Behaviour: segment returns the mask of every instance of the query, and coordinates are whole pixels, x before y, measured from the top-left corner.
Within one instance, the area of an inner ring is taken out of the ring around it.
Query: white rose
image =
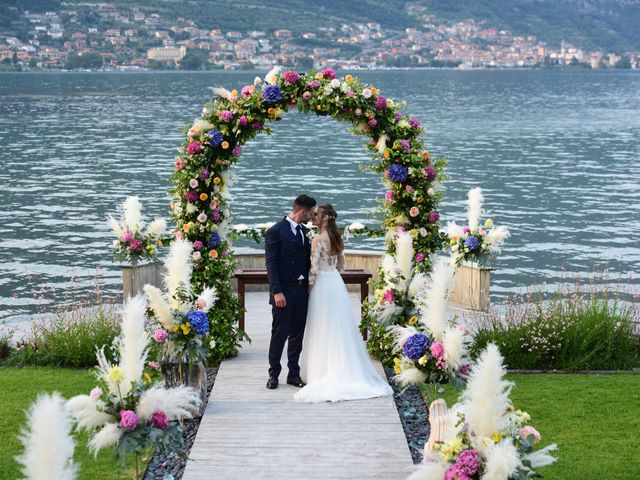
[[[256,76],[253,83],[255,84],[253,85],[260,85],[262,82],[261,78],[257,76]]]
[[[349,224],[348,230],[351,231],[363,230],[365,227],[366,226],[361,223],[357,222],[355,222],[350,225]]]
[[[209,109],[205,107],[202,110],[202,115],[205,116],[209,116],[211,113]]]
[[[117,240],[113,240],[113,243],[112,243],[114,247],[118,247],[119,245],[119,241]]]
[[[334,88],[339,88],[340,86],[340,81],[338,79],[335,79],[331,80],[331,86]]]
[[[365,98],[370,98],[372,95],[372,93],[370,89],[366,88],[362,90],[362,96]]]
[[[427,194],[430,196],[434,196],[435,194],[435,190],[432,188],[430,188],[427,190]]]
[[[204,223],[207,221],[207,217],[206,213],[202,212],[198,215],[197,219],[200,223]]]
[[[201,253],[199,251],[195,251],[192,255],[193,260],[197,261],[201,259]]]
[[[198,187],[198,180],[194,178],[192,178],[189,183],[190,187],[195,189],[196,188]]]

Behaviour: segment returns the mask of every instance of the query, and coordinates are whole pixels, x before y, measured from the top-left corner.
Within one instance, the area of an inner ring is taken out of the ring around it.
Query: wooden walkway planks
[[[252,344],[244,344],[238,357],[224,361],[221,365],[184,474],[183,480],[226,479],[297,479],[374,479],[387,480],[404,479],[413,471],[411,458],[399,417],[392,397],[335,403],[305,404],[294,402],[292,397],[297,388],[281,383],[277,390],[265,389],[268,367],[267,354],[271,323],[271,317],[266,292],[247,293],[247,331],[252,339]],[[359,313],[359,295],[352,294],[353,310]],[[286,360],[284,360],[280,381],[286,380]],[[377,369],[383,375],[381,364],[376,362]]]

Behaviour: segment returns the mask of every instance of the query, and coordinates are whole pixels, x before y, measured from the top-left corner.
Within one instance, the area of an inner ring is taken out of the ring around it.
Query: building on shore
[[[147,59],[162,62],[172,62],[177,63],[185,56],[187,51],[186,47],[182,46],[180,47],[172,47],[152,48],[147,51]]]

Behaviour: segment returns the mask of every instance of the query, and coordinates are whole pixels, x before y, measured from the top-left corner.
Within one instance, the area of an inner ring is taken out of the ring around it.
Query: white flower
[[[365,229],[365,225],[361,223],[357,222],[354,222],[346,228],[350,231],[356,231]]]
[[[233,226],[234,231],[241,233],[249,230],[249,229],[248,225],[244,224],[238,224]]]
[[[432,197],[433,196],[435,195],[435,191],[434,188],[430,188],[427,190],[427,194]]]
[[[198,251],[194,251],[192,255],[193,260],[197,261],[201,259],[201,253]]]
[[[209,346],[212,350],[213,349],[216,347],[216,343],[215,339],[212,339],[209,344]]]
[[[270,70],[265,77],[265,82],[266,82],[270,84],[275,84],[277,80],[277,77],[281,70],[281,67],[277,66]]]
[[[119,240],[116,239],[115,241],[114,239],[112,243],[114,247],[118,247],[119,245]]]
[[[367,88],[364,88],[362,92],[362,96],[365,98],[370,98],[372,94],[371,90]]]
[[[254,80],[253,84],[256,85],[260,85],[262,82],[261,78],[257,76],[254,79]]]
[[[197,219],[200,223],[204,223],[207,221],[207,217],[206,213],[202,212],[198,215]]]
[[[398,126],[401,128],[410,128],[410,125],[407,120],[403,119],[398,122]]]
[[[186,211],[190,214],[195,212],[197,209],[196,205],[192,203],[187,203]]]
[[[205,116],[209,116],[211,113],[209,109],[205,107],[202,110],[202,115]]]
[[[193,178],[189,181],[189,183],[190,187],[196,189],[198,185],[198,180]]]
[[[428,232],[427,233],[426,227],[425,229],[424,227],[420,229],[419,232],[422,237],[426,237]]]
[[[356,116],[361,116],[362,114],[362,110],[360,108],[356,108],[355,112]]]
[[[339,88],[340,86],[340,80],[336,79],[333,79],[331,82],[331,86],[334,88]]]
[[[229,218],[230,216],[230,212],[228,208],[225,208],[222,213],[225,218]]]
[[[346,93],[350,91],[351,90],[349,85],[345,82],[342,82],[340,88],[342,92]]]

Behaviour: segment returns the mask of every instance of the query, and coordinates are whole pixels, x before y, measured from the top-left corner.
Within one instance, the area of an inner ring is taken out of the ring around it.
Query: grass
[[[516,408],[526,411],[531,415],[531,423],[542,435],[541,447],[556,442],[560,448],[555,454],[557,462],[540,470],[545,478],[553,480],[634,480],[640,477],[640,458],[637,453],[636,439],[640,426],[640,374],[592,375],[550,375],[509,375],[508,379],[517,383],[511,394],[512,402]],[[455,403],[457,392],[448,387],[445,396],[448,405]]]
[[[16,437],[25,422],[25,411],[41,392],[58,391],[66,398],[82,393],[88,393],[95,385],[93,371],[35,367],[15,368],[0,368],[0,405],[2,409],[0,420],[0,438],[2,438],[3,450],[0,460],[0,479],[20,478],[19,466],[13,458],[22,452],[22,446]],[[132,458],[128,463],[123,471],[119,462],[114,459],[110,450],[102,450],[94,460],[87,447],[87,434],[76,434],[75,462],[80,464],[78,480],[110,480],[133,479],[135,475]]]

